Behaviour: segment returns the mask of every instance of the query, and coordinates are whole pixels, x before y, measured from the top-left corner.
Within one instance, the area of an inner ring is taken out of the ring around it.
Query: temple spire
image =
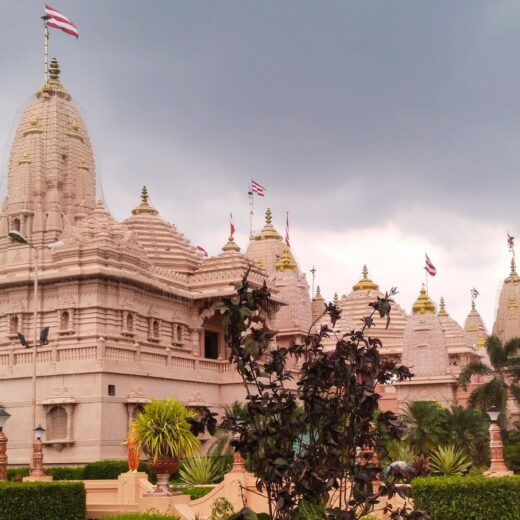
[[[353,290],[356,291],[371,290],[375,290],[375,291],[379,290],[379,286],[372,281],[368,276],[368,269],[365,263],[362,269],[362,278],[353,286]]]
[[[222,247],[222,251],[226,252],[229,251],[233,251],[240,252],[240,247],[236,243],[234,240],[234,236],[230,235],[226,244]]]
[[[448,317],[449,315],[446,309],[444,297],[441,297],[440,300],[440,306],[438,314],[438,316],[444,317]]]
[[[435,314],[435,306],[428,295],[426,290],[424,286],[421,289],[419,296],[415,302],[413,306],[412,312],[414,315],[421,314]]]
[[[272,214],[270,208],[267,208],[265,216],[265,224],[260,233],[252,238],[255,240],[266,240],[270,239],[281,240],[282,236],[278,233],[272,224]]]

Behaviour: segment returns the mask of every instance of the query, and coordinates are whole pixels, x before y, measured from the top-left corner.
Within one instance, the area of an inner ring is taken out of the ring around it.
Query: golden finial
[[[339,304],[339,299],[338,294],[336,291],[334,294],[333,300],[333,304],[336,306],[340,305]]]
[[[360,281],[353,286],[353,291],[374,290],[379,290],[379,286],[372,281],[372,280],[368,278],[368,270],[366,264],[362,267],[362,277]]]
[[[446,312],[445,301],[443,297],[441,297],[440,300],[440,310],[439,308],[438,316],[444,317],[448,317],[449,315],[447,311]]]
[[[132,210],[132,214],[136,215],[139,214],[146,213],[154,215],[158,214],[157,210],[151,207],[148,202],[148,192],[146,186],[143,186],[141,193],[141,205],[136,208]]]
[[[49,76],[52,81],[58,81],[59,79],[60,70],[58,62],[56,58],[54,56],[54,59],[53,57],[49,66]]]
[[[435,314],[435,306],[429,297],[426,291],[425,287],[422,287],[419,296],[413,306],[412,311],[414,315],[421,314],[421,315],[426,314]]]
[[[265,240],[270,239],[281,240],[282,238],[281,236],[272,225],[272,214],[270,208],[267,208],[265,216],[265,224],[263,228],[260,233],[252,238],[254,240]]]
[[[239,252],[240,251],[240,247],[236,244],[232,235],[230,235],[226,244],[222,247],[222,251],[235,251]]]
[[[296,272],[296,264],[293,260],[289,251],[288,247],[285,247],[284,251],[281,258],[276,264],[276,270],[279,272]]]
[[[316,298],[321,298],[321,292],[319,284],[316,289]]]

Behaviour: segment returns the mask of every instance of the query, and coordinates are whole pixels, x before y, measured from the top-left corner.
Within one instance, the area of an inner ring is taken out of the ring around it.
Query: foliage
[[[484,520],[497,519],[504,520],[517,520],[520,516],[520,477],[488,478],[480,476],[476,477],[434,477],[415,479],[412,483],[412,497],[417,507],[426,511],[430,516],[430,520]]]
[[[324,507],[318,504],[313,503],[309,502],[304,499],[298,505],[298,506],[293,513],[292,520],[327,520],[327,513]]]
[[[221,424],[216,430],[213,441],[208,450],[208,455],[213,456],[233,456],[234,451],[230,444],[232,439],[232,432],[228,430],[224,424]],[[226,405],[224,408],[224,415],[238,417],[243,420],[247,420],[247,410],[244,404],[238,401],[234,401],[231,405]]]
[[[458,476],[465,474],[471,466],[471,462],[465,454],[464,451],[452,445],[446,446],[439,446],[430,453],[430,465],[431,473],[435,475]]]
[[[226,457],[207,457],[197,456],[184,460],[179,470],[178,475],[181,483],[197,485],[210,484],[220,481],[229,469]]]
[[[492,335],[486,339],[486,348],[492,368],[481,362],[474,362],[467,365],[460,374],[458,382],[466,390],[473,375],[493,376],[490,380],[480,385],[470,394],[469,403],[472,408],[478,409],[485,413],[492,406],[496,406],[501,412],[505,412],[509,393],[520,403],[520,361],[517,355],[520,349],[520,338],[514,338],[503,344],[497,336]],[[505,430],[505,413],[501,413],[501,424]],[[507,382],[508,377],[511,381]]]
[[[416,457],[416,453],[407,441],[392,440],[387,443],[386,448],[386,454],[388,458],[391,462],[399,461],[403,461],[411,465]]]
[[[11,468],[7,470],[7,481],[12,481],[21,482],[23,478],[23,477],[28,476],[30,472],[30,468],[28,467],[21,467],[17,468]]]
[[[426,454],[437,445],[443,441],[443,436],[446,430],[446,419],[443,407],[438,403],[430,401],[416,401],[408,404],[403,415],[403,420],[407,428],[405,434],[405,439],[410,445],[415,452],[422,454]]]
[[[53,477],[54,481],[73,480],[83,480],[85,467],[52,467],[45,469],[45,473]]]
[[[189,495],[192,500],[196,500],[206,495],[214,489],[213,487],[192,487],[188,488],[184,487],[175,487],[174,490],[175,491],[181,492],[186,495]]]
[[[39,482],[23,483],[13,482],[0,483],[0,520],[57,520],[86,520],[86,495],[83,483],[75,482],[51,482],[47,483]]]
[[[123,515],[115,516],[105,517],[105,520],[147,520],[145,519],[154,520],[182,520],[178,516],[164,515],[158,515],[150,513],[151,514],[145,513],[128,513]]]
[[[143,411],[134,421],[131,427],[137,446],[153,461],[162,458],[173,458],[178,459],[191,456],[200,449],[200,442],[192,431],[192,424],[190,420],[195,421],[198,417],[196,413],[189,410],[174,399],[161,401],[155,400],[145,406]]]
[[[299,343],[286,347],[274,343],[275,333],[268,328],[266,319],[273,305],[266,285],[255,289],[249,284],[246,273],[234,296],[224,300],[220,308],[231,361],[243,379],[246,396],[247,419],[228,413],[224,426],[235,435],[230,443],[246,459],[257,478],[257,489],[267,495],[270,516],[275,520],[289,520],[303,499],[317,505],[326,505],[332,492],[337,500],[337,506],[327,510],[327,518],[353,520],[369,513],[379,496],[391,496],[397,492],[391,484],[382,486],[378,493],[374,493],[372,485],[382,471],[374,456],[382,441],[380,431],[390,437],[397,438],[402,432],[398,417],[391,412],[379,413],[376,426],[373,419],[380,400],[374,386],[391,381],[401,381],[412,376],[408,368],[380,360],[381,341],[365,335],[365,330],[374,325],[373,314],[389,318],[394,290],[370,304],[373,312],[364,318],[362,328],[341,333],[324,324],[316,333],[310,333]],[[340,316],[339,309],[332,302],[324,307],[334,328]],[[288,358],[301,365],[299,382],[294,381],[294,372],[286,368]],[[404,508],[395,514],[394,519],[408,518],[408,510]],[[332,350],[323,344],[333,335],[336,348]],[[244,509],[236,518],[252,517],[252,512]]]
[[[109,460],[99,461],[87,464],[84,469],[83,474],[83,480],[106,480],[117,479],[119,475],[128,471],[128,465],[127,461]],[[144,461],[139,464],[138,471],[144,471],[142,472],[150,473],[148,466]]]
[[[230,516],[235,513],[233,506],[229,500],[224,497],[221,497],[214,500],[211,507],[211,512],[209,520],[229,520]]]

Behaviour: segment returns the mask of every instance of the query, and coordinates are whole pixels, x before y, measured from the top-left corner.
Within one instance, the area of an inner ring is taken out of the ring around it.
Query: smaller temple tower
[[[412,315],[408,318],[404,332],[402,355],[402,363],[410,368],[414,376],[411,381],[403,382],[398,385],[397,397],[399,409],[403,409],[407,403],[415,401],[436,401],[445,407],[449,407],[456,402],[456,380],[449,367],[449,358],[447,344],[441,321],[436,314],[436,309],[423,286],[412,310]]]
[[[499,301],[495,322],[493,328],[493,334],[499,337],[504,343],[515,337],[520,337],[520,278],[516,271],[516,265],[514,255],[511,261],[511,270],[509,275],[504,281],[500,292]]]

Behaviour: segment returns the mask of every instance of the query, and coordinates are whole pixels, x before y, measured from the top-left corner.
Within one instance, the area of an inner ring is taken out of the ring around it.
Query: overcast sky
[[[74,21],[80,30],[80,41],[51,29],[50,55],[59,57],[63,83],[86,114],[106,204],[117,219],[125,219],[138,202],[141,185],[147,184],[154,206],[193,241],[215,255],[226,241],[231,210],[238,228],[237,241],[245,247],[248,234],[248,183],[252,177],[266,187],[266,198],[256,200],[255,228],[261,227],[265,208],[271,206],[276,227],[283,233],[286,210],[290,212],[292,247],[303,272],[316,265],[316,279],[326,297],[350,292],[365,262],[373,279],[384,289],[396,285],[400,290],[397,300],[409,312],[424,279],[424,251],[428,252],[439,273],[430,283],[430,293],[435,302],[444,295],[449,313],[462,323],[470,308],[470,290],[473,285],[481,292],[476,305],[491,329],[499,286],[510,268],[505,233],[520,234],[520,105],[520,1],[384,0],[333,1],[231,0],[54,0],[50,3]],[[19,0],[2,3],[4,21],[0,33],[0,137],[3,171],[17,113],[43,81],[42,1]]]

